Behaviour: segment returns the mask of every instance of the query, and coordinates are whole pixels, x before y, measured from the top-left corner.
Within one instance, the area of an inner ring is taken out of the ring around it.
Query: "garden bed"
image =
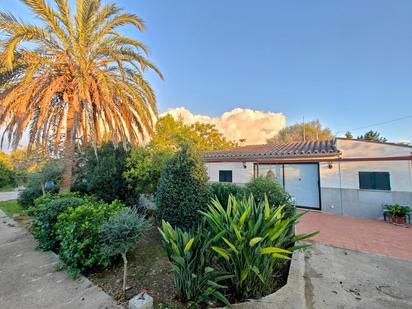
[[[120,260],[113,266],[102,271],[85,274],[89,279],[109,294],[121,304],[125,305],[131,298],[145,289],[154,299],[155,308],[160,308],[164,307],[171,308],[184,308],[185,306],[175,299],[175,288],[170,264],[166,255],[163,251],[161,241],[161,236],[156,227],[153,227],[149,232],[145,234],[136,250],[128,255],[128,283],[130,287],[124,294],[122,291],[122,282],[123,266]]]
[[[111,267],[104,270],[85,274],[91,281],[113,297],[117,301],[126,307],[129,299],[146,289],[149,294],[154,297],[154,307],[175,309],[182,308],[191,308],[190,304],[184,304],[178,301],[175,297],[176,293],[171,266],[167,257],[163,250],[161,242],[161,236],[156,227],[153,227],[143,238],[139,243],[138,248],[128,255],[128,267],[129,271],[128,276],[128,282],[130,287],[124,294],[122,291],[122,280],[123,267],[120,260]],[[276,272],[275,276],[276,278],[272,293],[274,293],[285,285],[287,281],[290,263],[286,263],[284,267]]]

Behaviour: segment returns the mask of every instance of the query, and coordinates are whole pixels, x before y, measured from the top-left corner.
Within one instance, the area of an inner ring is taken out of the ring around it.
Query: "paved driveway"
[[[305,251],[304,292],[307,309],[385,309],[389,308],[396,309],[412,309],[412,261],[403,260],[385,256],[345,249],[313,242],[313,246]]]
[[[328,244],[338,247],[379,254],[408,260],[412,260],[412,226],[403,227],[397,226],[387,222],[354,218],[329,214],[315,211],[310,211],[300,219],[297,228],[297,233],[303,233],[315,230],[319,230],[321,233],[312,239],[318,242]]]
[[[34,309],[88,309],[119,308],[112,298],[90,282],[89,280],[82,276],[75,280],[68,278],[65,272],[56,272],[52,269],[58,258],[50,252],[34,251],[36,243],[26,230],[15,225],[14,220],[8,219],[0,209],[0,308],[15,309],[29,308]]]
[[[3,201],[13,200],[17,199],[18,195],[18,192],[16,191],[12,191],[10,192],[0,192],[0,202]]]

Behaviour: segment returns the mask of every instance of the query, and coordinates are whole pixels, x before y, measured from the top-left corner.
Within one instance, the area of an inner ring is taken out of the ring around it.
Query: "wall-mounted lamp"
[[[331,169],[333,168],[333,166],[332,162],[329,162],[328,164],[328,168]]]
[[[241,163],[243,164],[243,168],[247,168],[247,166],[246,162]]]

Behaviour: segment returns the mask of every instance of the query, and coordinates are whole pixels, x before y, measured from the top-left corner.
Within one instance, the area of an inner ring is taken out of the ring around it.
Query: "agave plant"
[[[210,250],[211,242],[216,241],[219,236],[214,239],[210,237],[211,233],[200,227],[195,231],[185,231],[177,227],[175,229],[168,223],[163,220],[161,229],[159,230],[163,238],[163,246],[167,254],[172,265],[172,271],[174,274],[174,280],[177,291],[177,297],[182,301],[191,301],[200,304],[215,302],[217,300],[225,304],[229,304],[228,300],[219,290],[225,289],[226,287],[218,283],[224,280],[230,279],[232,276],[221,272],[211,267],[213,252]]]
[[[284,217],[284,205],[275,209],[270,207],[267,197],[257,205],[252,196],[247,199],[238,200],[230,195],[226,210],[217,199],[213,200],[207,211],[202,213],[206,221],[206,229],[211,230],[213,239],[211,248],[221,259],[220,264],[226,272],[232,275],[229,285],[235,299],[256,298],[271,292],[275,280],[274,276],[275,272],[285,260],[289,260],[292,252],[307,245],[294,246],[295,241],[306,239],[315,235],[319,232],[315,232],[299,235],[295,235],[289,231],[294,229],[295,223],[303,213],[288,217]]]

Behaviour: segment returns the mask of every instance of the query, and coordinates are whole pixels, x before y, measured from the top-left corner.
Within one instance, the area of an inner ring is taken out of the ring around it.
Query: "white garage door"
[[[286,191],[294,197],[296,202],[296,205],[309,208],[320,209],[319,194],[319,179],[318,164],[284,164],[284,184]]]

